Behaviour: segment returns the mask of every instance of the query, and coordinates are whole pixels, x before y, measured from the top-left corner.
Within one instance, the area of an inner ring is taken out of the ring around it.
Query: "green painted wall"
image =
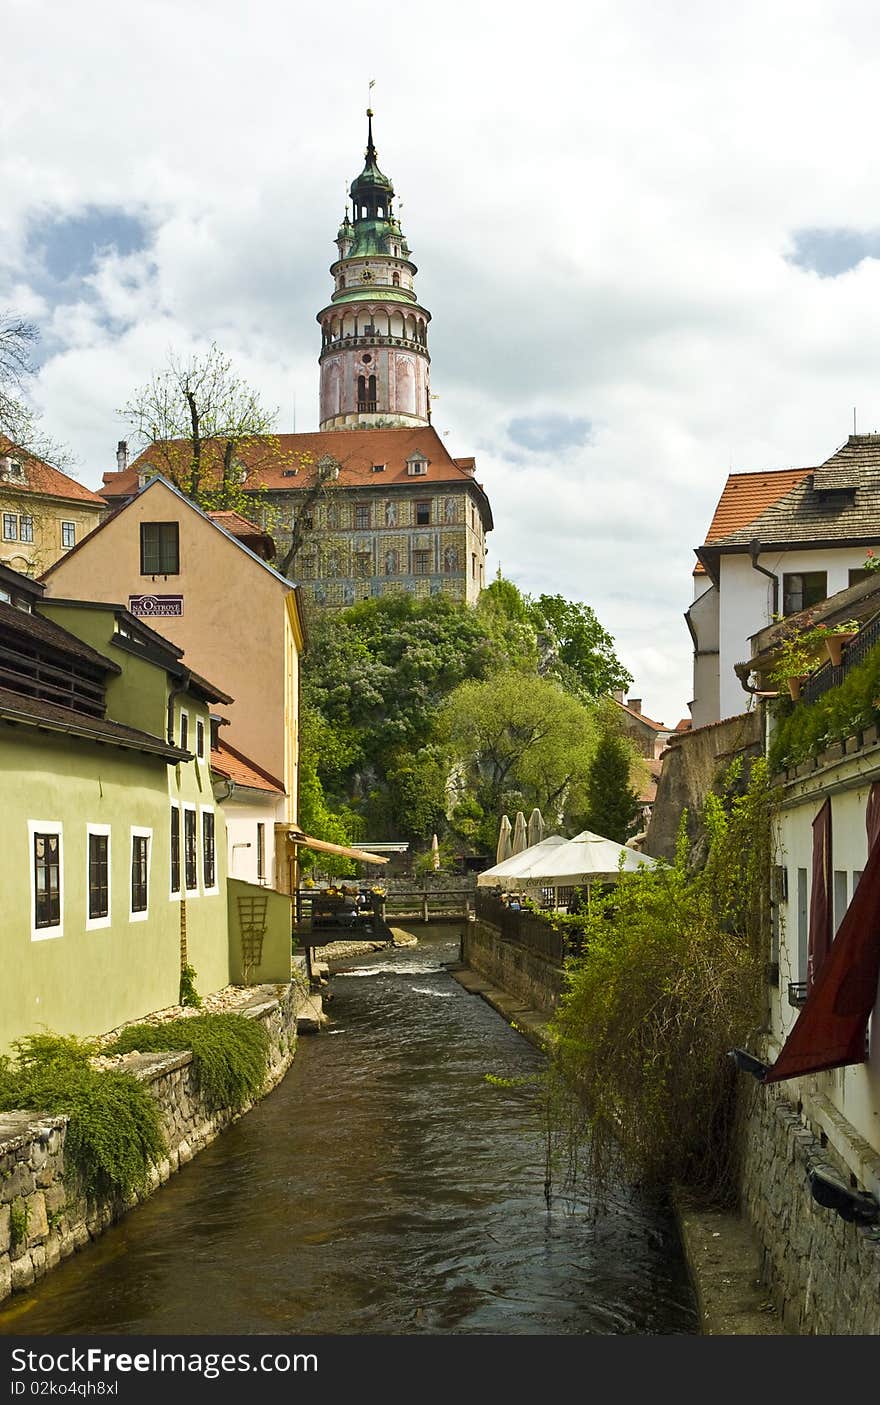
[[[189,962],[197,968],[199,993],[206,994],[229,983],[229,950],[225,893],[226,843],[224,817],[211,792],[207,762],[177,767],[136,753],[0,723],[0,985],[0,1052],[22,1034],[47,1030],[88,1036],[177,1003],[179,991],[181,903],[170,897],[170,796],[215,808],[218,895],[204,895],[199,842],[199,893],[186,901]],[[29,820],[62,823],[62,935],[32,939],[32,889]],[[87,823],[110,825],[110,926],[87,931]],[[148,920],[130,920],[131,825],[151,828]]]
[[[168,767],[169,798],[182,806],[196,806],[198,851],[198,894],[186,894],[187,959],[197,972],[195,984],[201,995],[221,988],[230,982],[229,950],[226,895],[227,861],[227,843],[224,814],[214,795],[210,767],[210,723],[208,706],[184,693],[174,704],[174,742],[179,745],[181,712],[185,710],[188,715],[188,747],[194,755],[194,761]],[[204,809],[212,807],[215,819],[215,860],[217,893],[205,892],[202,844]],[[195,757],[198,718],[205,723],[205,757],[200,760]],[[181,819],[181,842],[183,847],[183,819]],[[220,794],[225,790],[225,782],[220,782]],[[184,859],[182,846],[181,857],[182,868]]]
[[[291,900],[289,896],[263,886],[251,884],[239,879],[229,879],[228,886],[229,939],[231,978],[236,984],[286,983],[291,980]],[[264,927],[259,949],[260,961],[246,970],[246,956],[255,954],[253,947],[249,952],[243,944],[243,930]]]

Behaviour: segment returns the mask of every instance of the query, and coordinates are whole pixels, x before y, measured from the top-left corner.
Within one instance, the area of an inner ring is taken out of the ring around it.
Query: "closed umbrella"
[[[537,807],[532,810],[528,823],[527,832],[528,848],[540,842],[544,837],[544,822],[540,811]]]
[[[506,814],[501,817],[498,841],[496,851],[496,863],[502,862],[511,856],[512,851],[511,842],[511,836],[512,828],[509,818]]]
[[[520,853],[527,848],[528,844],[526,823],[524,815],[522,811],[516,813],[511,844],[511,852],[515,855]]]
[[[436,833],[433,833],[431,848],[432,854],[432,866],[434,870],[438,870],[440,866],[439,841]]]

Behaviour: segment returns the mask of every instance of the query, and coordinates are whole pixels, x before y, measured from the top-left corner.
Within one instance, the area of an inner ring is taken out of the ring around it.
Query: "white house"
[[[845,444],[820,466],[729,475],[704,544],[696,549],[695,598],[685,616],[694,643],[694,684],[690,708],[695,728],[743,712],[745,698],[734,666],[752,655],[749,639],[776,616],[794,614],[863,579],[866,550],[880,545],[880,435],[851,435]]]

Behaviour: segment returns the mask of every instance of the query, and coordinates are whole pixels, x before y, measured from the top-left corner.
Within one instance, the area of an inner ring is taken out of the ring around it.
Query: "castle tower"
[[[347,209],[336,239],[339,256],[329,269],[335,282],[331,303],[317,315],[322,331],[320,391],[320,430],[428,425],[430,421],[429,366],[427,327],[431,314],[418,304],[413,285],[417,268],[410,258],[409,247],[392,207],[394,193],[391,181],[379,170],[372,132],[372,110],[368,110],[368,138],[364,169],[351,185],[352,216]]]

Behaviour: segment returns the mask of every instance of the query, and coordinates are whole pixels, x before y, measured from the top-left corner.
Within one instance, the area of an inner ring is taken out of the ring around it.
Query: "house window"
[[[181,750],[187,750],[188,746],[188,722],[189,720],[187,711],[182,711],[180,721],[180,746]]]
[[[140,526],[141,575],[166,575],[179,573],[179,524],[175,522],[143,522]]]
[[[355,509],[355,529],[367,529],[370,525],[370,508],[369,504],[356,504]]]
[[[358,578],[369,577],[372,573],[371,569],[372,563],[370,553],[358,553],[355,557],[355,573]]]
[[[109,864],[110,842],[109,830],[95,828],[88,829],[88,918],[90,923],[109,917],[110,885],[110,871]]]
[[[848,871],[834,871],[833,882],[833,929],[836,934],[848,906]]]
[[[205,891],[214,890],[216,886],[215,817],[213,811],[206,809],[202,811],[202,843],[203,883]]]
[[[197,719],[196,728],[197,726],[197,733],[196,754],[199,759],[203,759],[205,754],[205,727],[203,719]]]
[[[181,883],[180,860],[180,811],[178,806],[174,805],[171,810],[170,821],[170,862],[171,892],[172,896],[180,894]]]
[[[797,932],[798,954],[798,980],[806,982],[808,965],[808,896],[807,873],[806,868],[797,868]]]
[[[374,473],[380,473],[385,472],[386,466],[383,462],[382,464],[373,464],[371,467],[371,471]]]
[[[417,501],[415,505],[415,521],[417,526],[425,526],[430,525],[431,517],[431,505],[430,500],[426,501]]]
[[[131,918],[145,918],[148,910],[149,865],[149,853],[150,831],[133,829],[131,839]]]
[[[44,932],[61,927],[61,837],[60,828],[50,831],[41,828],[33,831],[33,853],[34,930]]]
[[[397,271],[392,274],[392,284],[395,288],[400,286],[400,275]]]
[[[413,552],[413,574],[423,576],[430,574],[430,552],[426,550],[417,550]]]
[[[258,882],[265,882],[265,824],[259,821],[256,826],[256,846],[257,878]]]
[[[16,541],[18,523],[16,514],[3,512],[3,540],[8,541]]]
[[[23,515],[19,517],[19,540],[25,543],[33,543],[34,537],[34,520],[32,516],[25,516]]]
[[[76,527],[74,522],[70,521],[61,521],[61,543],[64,548],[71,548],[75,545],[76,533]]]
[[[477,575],[477,559],[476,554],[472,554],[472,574],[475,579]]]
[[[313,579],[315,575],[315,560],[314,556],[311,556],[303,558],[300,564],[299,576],[303,579]]]
[[[806,573],[784,573],[783,578],[783,614],[787,616],[801,611],[821,602],[827,598],[827,572],[808,572]]]
[[[198,888],[197,863],[197,833],[196,812],[194,807],[185,807],[184,812],[184,849],[185,871],[185,884],[187,892],[196,892]]]

